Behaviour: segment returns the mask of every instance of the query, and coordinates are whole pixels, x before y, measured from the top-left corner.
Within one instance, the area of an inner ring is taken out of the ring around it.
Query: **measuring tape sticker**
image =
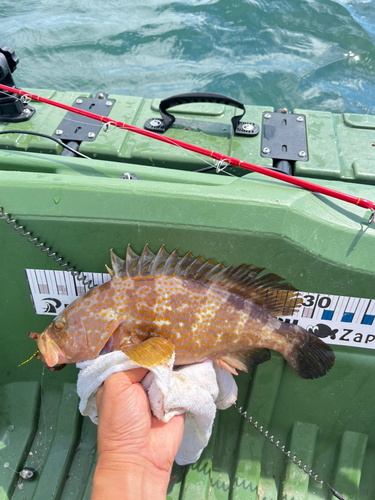
[[[282,321],[299,325],[319,337],[326,342],[333,345],[342,345],[372,349],[375,349],[375,299],[354,298],[347,296],[340,296],[303,292],[299,292],[303,300],[301,306],[297,312],[291,316],[279,317]]]
[[[26,269],[26,275],[34,307],[36,314],[43,315],[50,315],[55,316],[63,311],[69,304],[88,291],[89,287],[84,285],[77,277],[73,277],[71,273],[66,271],[57,271],[30,269]],[[83,273],[88,280],[92,280],[94,285],[100,285],[110,280],[109,274],[105,273]]]
[[[326,342],[333,345],[342,345],[375,349],[375,299],[369,299],[304,292],[300,292],[303,301],[301,307],[291,316],[285,316],[278,318],[285,322],[299,325],[322,339]],[[25,269],[34,307],[37,314],[54,316],[62,312],[64,308],[90,289],[69,272],[31,269]],[[87,279],[92,280],[94,285],[100,285],[110,280],[110,276],[106,273],[82,273]]]

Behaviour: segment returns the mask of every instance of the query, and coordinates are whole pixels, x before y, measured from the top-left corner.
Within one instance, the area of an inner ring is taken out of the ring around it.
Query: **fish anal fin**
[[[221,358],[213,358],[214,363],[221,369],[225,369],[229,372],[234,375],[238,375],[238,374],[235,368],[234,368],[229,364]]]
[[[254,365],[260,364],[269,360],[270,358],[270,353],[268,349],[262,348],[254,348],[244,352],[230,353],[225,356],[221,357],[221,362],[224,362],[232,367],[241,371],[248,372],[250,368]]]
[[[122,348],[122,351],[132,360],[142,366],[151,368],[157,365],[163,365],[168,363],[171,359],[175,351],[175,345],[162,337],[152,337],[136,345]]]

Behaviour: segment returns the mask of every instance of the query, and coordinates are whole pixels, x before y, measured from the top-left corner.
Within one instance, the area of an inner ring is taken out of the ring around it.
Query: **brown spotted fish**
[[[291,314],[300,304],[295,289],[274,274],[260,274],[264,269],[245,264],[227,267],[201,257],[194,258],[190,252],[181,258],[175,250],[169,255],[163,246],[155,256],[146,245],[140,257],[128,245],[125,262],[110,251],[113,270],[107,269],[111,276],[110,281],[93,289],[70,304],[37,339],[41,359],[50,367],[63,363],[74,363],[92,359],[115,350],[121,350],[138,363],[149,367],[162,363],[175,351],[175,365],[192,364],[211,358],[220,367],[237,374],[236,369],[246,371],[253,365],[270,359],[269,349],[277,350],[300,376],[308,379],[323,376],[334,364],[334,353],[327,344],[297,325],[280,322],[275,316]]]

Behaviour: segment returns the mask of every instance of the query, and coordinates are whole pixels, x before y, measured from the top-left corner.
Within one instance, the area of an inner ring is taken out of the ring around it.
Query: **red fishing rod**
[[[373,211],[368,222],[373,223],[375,219],[375,203],[366,199],[354,196],[335,190],[315,184],[299,178],[290,176],[276,170],[272,170],[229,156],[178,140],[174,139],[118,121],[64,104],[18,89],[0,84],[0,89],[26,97],[36,101],[51,105],[92,119],[154,139],[166,143],[224,162],[228,165],[238,167],[265,175],[294,185],[310,191],[326,195]]]

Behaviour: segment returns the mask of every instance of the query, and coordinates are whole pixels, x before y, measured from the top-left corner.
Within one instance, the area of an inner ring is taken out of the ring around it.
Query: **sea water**
[[[181,0],[177,1],[157,0],[79,0],[0,0],[0,44],[13,47],[20,61],[13,78],[19,87],[117,93],[147,97],[166,97],[187,92],[213,92],[230,96],[247,104],[268,105],[276,107],[320,109],[335,112],[375,113],[374,85],[375,81],[375,0]]]

